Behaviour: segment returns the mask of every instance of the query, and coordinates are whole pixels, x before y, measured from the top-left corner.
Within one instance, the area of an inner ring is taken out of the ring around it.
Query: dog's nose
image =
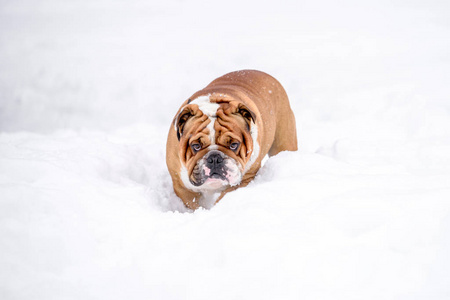
[[[220,154],[216,153],[212,153],[214,154],[209,155],[207,159],[206,160],[207,164],[206,164],[208,168],[209,168],[212,170],[217,169],[223,167],[224,163],[224,159],[222,158]]]

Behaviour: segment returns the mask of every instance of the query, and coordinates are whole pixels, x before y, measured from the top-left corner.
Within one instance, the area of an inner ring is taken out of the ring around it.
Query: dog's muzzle
[[[205,159],[206,163],[205,175],[212,178],[217,178],[225,180],[227,178],[225,177],[226,173],[225,160],[220,153],[213,151],[209,153]]]
[[[212,150],[206,154],[197,163],[190,177],[190,181],[194,186],[201,187],[208,189],[214,189],[231,184],[234,184],[236,175],[236,171],[232,170],[238,169],[233,160],[220,151],[216,150]]]

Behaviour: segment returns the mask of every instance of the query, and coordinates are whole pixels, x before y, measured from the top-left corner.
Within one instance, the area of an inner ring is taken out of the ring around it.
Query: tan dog
[[[297,142],[295,118],[290,106],[286,92],[278,81],[269,75],[259,71],[245,70],[227,74],[213,81],[205,88],[197,92],[182,104],[170,128],[167,142],[166,161],[172,179],[175,192],[188,208],[195,209],[200,206],[210,208],[228,192],[248,184],[256,175],[261,166],[262,159],[268,154],[272,156],[284,150],[297,151]]]

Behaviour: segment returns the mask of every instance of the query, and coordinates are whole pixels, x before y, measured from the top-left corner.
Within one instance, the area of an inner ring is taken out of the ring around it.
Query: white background
[[[0,299],[449,299],[450,295],[450,5],[448,1],[195,1],[113,1],[1,0],[0,9]],[[239,69],[258,69],[275,76],[286,88],[297,120],[299,152],[281,154],[270,159],[252,184],[228,195],[211,210],[187,211],[173,192],[165,161],[166,135],[175,112],[185,99],[220,75]]]

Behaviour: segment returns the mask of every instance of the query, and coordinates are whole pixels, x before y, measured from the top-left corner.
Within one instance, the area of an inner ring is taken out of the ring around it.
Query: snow
[[[0,4],[0,299],[446,299],[450,297],[450,84],[450,28],[448,24],[450,5],[444,1],[379,1],[375,3],[321,1],[229,1],[225,3],[194,1],[104,1],[8,0]],[[211,210],[188,211],[174,194],[165,164],[166,134],[181,103],[221,74],[245,68],[263,70],[278,79],[287,90],[297,121],[299,151],[270,157],[252,184],[228,194]]]

